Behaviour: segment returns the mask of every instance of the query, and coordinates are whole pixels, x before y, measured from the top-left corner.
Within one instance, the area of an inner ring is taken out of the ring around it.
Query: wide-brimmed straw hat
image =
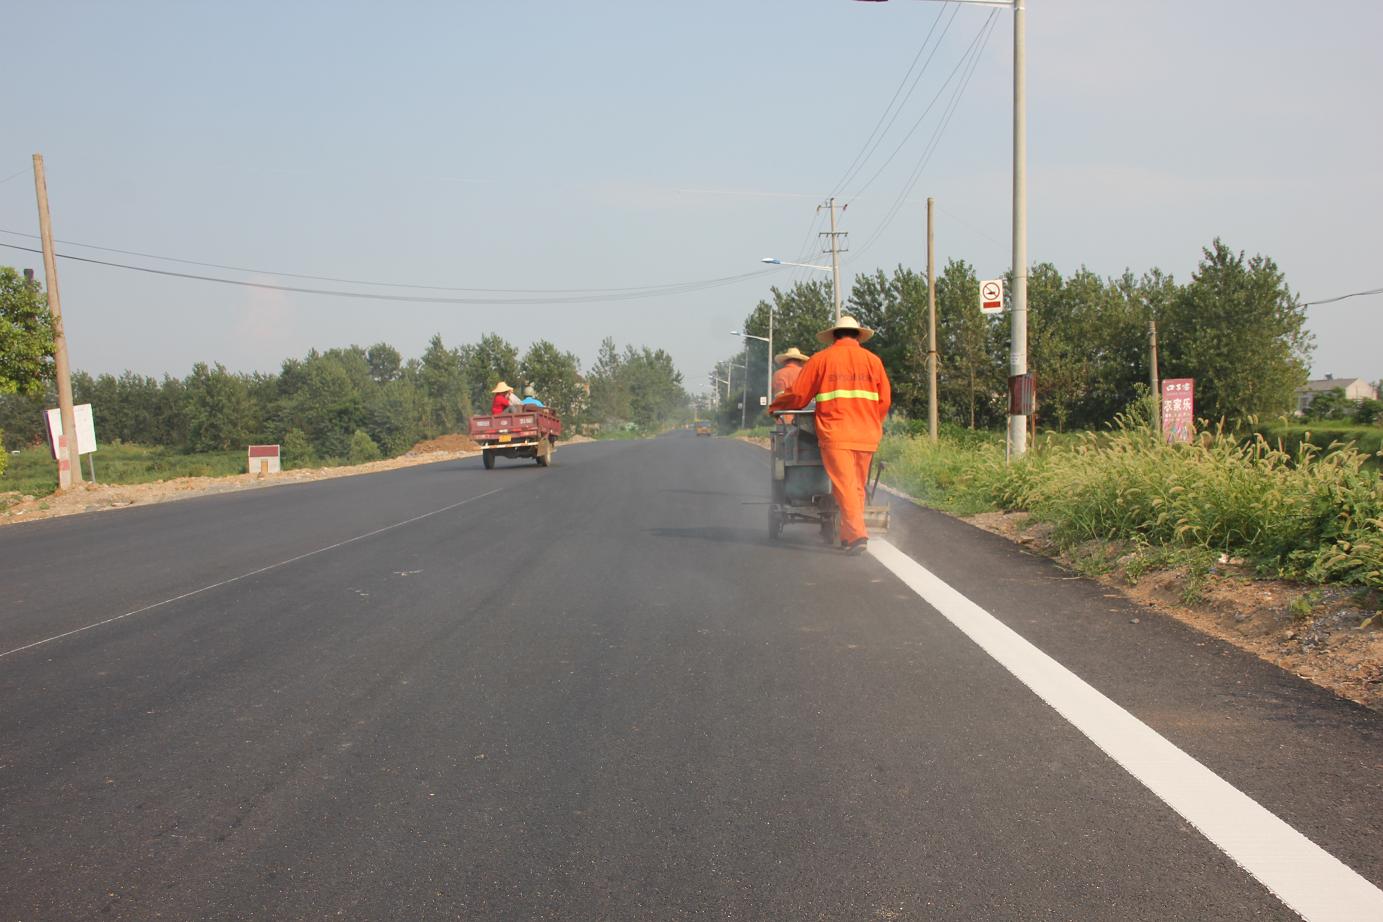
[[[795,345],[784,352],[774,356],[774,361],[780,364],[789,360],[807,361],[809,357],[801,352]]]
[[[492,390],[492,394],[497,394],[509,392],[514,389],[505,382],[501,380]]]
[[[536,393],[535,389],[532,385],[528,385],[524,387],[523,392],[524,396],[529,397],[535,397]]]
[[[870,339],[874,333],[872,329],[861,326],[855,318],[844,314],[833,326],[818,333],[817,338],[821,343],[829,344],[835,342],[834,332],[838,330],[855,330],[859,332],[858,341],[863,343]]]

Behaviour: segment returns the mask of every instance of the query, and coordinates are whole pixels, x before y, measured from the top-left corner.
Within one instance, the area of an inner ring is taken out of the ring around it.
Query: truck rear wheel
[[[489,451],[483,451],[482,456],[483,464],[485,469],[493,469],[495,465],[495,458],[493,453]]]

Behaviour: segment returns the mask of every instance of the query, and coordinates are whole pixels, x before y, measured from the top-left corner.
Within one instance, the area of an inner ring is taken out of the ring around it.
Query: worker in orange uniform
[[[809,357],[794,346],[774,357],[774,361],[781,366],[774,373],[771,380],[772,392],[771,398],[775,398],[792,385],[800,373],[802,367]],[[781,417],[782,421],[787,424],[791,424],[793,416],[789,414]]]
[[[815,400],[815,424],[823,461],[839,511],[841,544],[850,554],[861,554],[867,547],[867,533],[864,521],[867,479],[872,458],[882,436],[882,426],[891,403],[891,388],[879,357],[861,347],[873,335],[873,331],[860,325],[854,317],[841,316],[834,326],[817,334],[818,340],[831,345],[812,356],[803,366],[793,384],[770,404],[770,411],[800,409]]]
[[[774,357],[774,361],[781,366],[774,373],[772,377],[772,397],[776,397],[794,383],[808,357],[797,348],[793,347]]]

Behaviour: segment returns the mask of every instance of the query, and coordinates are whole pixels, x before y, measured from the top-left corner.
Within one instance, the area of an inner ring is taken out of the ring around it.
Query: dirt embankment
[[[1097,566],[1062,552],[1050,538],[1049,528],[1035,522],[1025,513],[990,512],[965,518],[972,524],[1015,541],[1097,581],[1135,601],[1254,654],[1316,684],[1375,710],[1383,709],[1383,598],[1364,589],[1337,585],[1313,586],[1255,577],[1241,560],[1224,557],[1207,573],[1194,573],[1186,566],[1141,571],[1137,557],[1126,548],[1109,544],[1088,548]]]

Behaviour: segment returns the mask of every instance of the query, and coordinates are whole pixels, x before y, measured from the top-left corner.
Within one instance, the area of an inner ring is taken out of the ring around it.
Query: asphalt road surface
[[[883,547],[854,559],[820,545],[813,530],[793,525],[778,544],[766,537],[767,455],[753,445],[680,433],[654,440],[561,447],[550,469],[503,460],[490,472],[476,459],[6,527],[0,531],[0,919],[969,919],[1192,920],[1297,918],[1274,881],[1300,864],[1251,873],[1241,853],[1272,837],[1250,830],[1233,846],[1208,838],[1217,802],[1174,809],[1166,793],[1079,722],[1078,708],[1048,701],[884,564]],[[1366,894],[1383,882],[1383,718],[1070,575],[996,537],[912,506],[897,509],[890,544],[1140,722],[1357,879]]]

